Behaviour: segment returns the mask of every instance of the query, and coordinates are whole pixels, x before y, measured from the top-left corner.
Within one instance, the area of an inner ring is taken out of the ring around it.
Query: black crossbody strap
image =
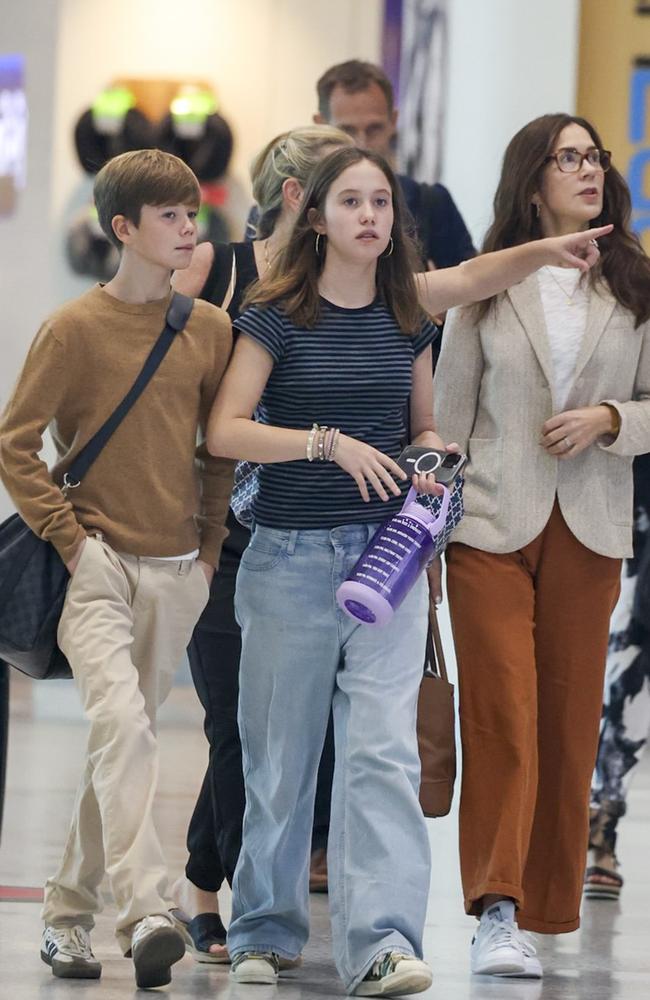
[[[109,417],[77,455],[64,477],[64,491],[78,486],[86,473],[121,422],[138,399],[158,368],[170,347],[176,334],[185,328],[193,307],[194,299],[174,291],[166,316],[165,326],[153,347],[134,383],[127,394]]]

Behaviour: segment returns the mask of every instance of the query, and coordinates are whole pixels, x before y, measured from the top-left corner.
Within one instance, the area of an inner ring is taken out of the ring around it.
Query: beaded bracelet
[[[310,463],[317,459],[320,461],[333,461],[341,429],[327,426],[321,426],[314,422],[308,435],[306,447],[306,458]]]
[[[328,428],[324,443],[324,460],[329,461],[329,456],[334,435],[336,429],[333,427]]]
[[[306,458],[311,463],[314,459],[313,449],[314,447],[314,440],[316,435],[320,429],[318,423],[313,423],[312,427],[308,435],[306,447]]]
[[[340,428],[335,428],[331,443],[327,455],[327,461],[334,461],[335,454],[340,434]]]

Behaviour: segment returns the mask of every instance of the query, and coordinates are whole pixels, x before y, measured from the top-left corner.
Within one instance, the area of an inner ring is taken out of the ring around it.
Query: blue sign
[[[19,191],[26,186],[27,152],[27,126],[28,118],[27,103],[24,85],[24,57],[17,55],[0,55],[0,216],[11,214],[15,208]]]
[[[650,164],[650,131],[648,127],[647,100],[650,87],[650,64],[648,60],[638,59],[633,68],[630,81],[630,92],[628,130],[629,141],[636,149],[630,159],[628,169],[628,180],[632,201],[632,225],[634,230],[641,239],[650,229],[650,197],[646,180],[648,168]]]

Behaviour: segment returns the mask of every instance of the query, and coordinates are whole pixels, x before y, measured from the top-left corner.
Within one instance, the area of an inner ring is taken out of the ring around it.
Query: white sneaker
[[[263,952],[243,951],[233,957],[230,975],[235,982],[253,984],[269,984],[273,985],[278,982],[280,960],[277,954],[273,952]]]
[[[60,978],[99,979],[101,974],[101,965],[92,952],[89,933],[80,925],[70,926],[46,926],[43,932],[40,952],[42,960],[52,968],[53,975]]]
[[[522,946],[519,930],[514,920],[514,903],[507,901],[499,901],[483,912],[471,946],[471,973],[482,975],[522,975],[525,971],[526,961]]]
[[[524,957],[525,964],[523,973],[502,973],[503,977],[531,979],[541,979],[543,976],[543,971],[541,963],[537,956],[536,949],[530,936],[528,933],[517,928],[518,937]]]
[[[430,987],[432,982],[432,972],[427,964],[414,956],[394,951],[384,953],[378,957],[364,978],[353,991],[355,996],[380,996],[393,997],[422,992]]]
[[[132,934],[131,945],[131,952],[134,964],[137,987],[145,989],[166,985],[171,982],[171,966],[182,958],[185,953],[185,941],[180,932],[173,926],[172,919],[166,915],[159,914],[144,917],[136,923]]]

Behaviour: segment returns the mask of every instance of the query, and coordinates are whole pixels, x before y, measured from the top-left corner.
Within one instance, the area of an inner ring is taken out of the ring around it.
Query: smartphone
[[[467,456],[461,453],[452,453],[426,447],[409,445],[402,452],[396,461],[400,467],[410,478],[414,474],[434,474],[437,482],[450,486],[467,462]]]

